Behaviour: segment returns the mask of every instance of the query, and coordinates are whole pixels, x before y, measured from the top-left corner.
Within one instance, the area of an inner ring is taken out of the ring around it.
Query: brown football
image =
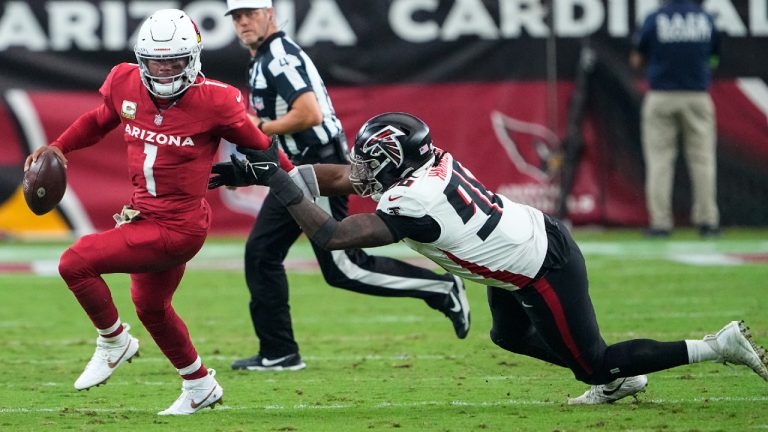
[[[66,176],[66,170],[60,161],[52,151],[46,151],[40,155],[37,159],[24,174],[23,185],[23,191],[26,202],[29,208],[37,215],[42,215],[47,213],[56,207],[61,200],[65,192],[67,183]]]

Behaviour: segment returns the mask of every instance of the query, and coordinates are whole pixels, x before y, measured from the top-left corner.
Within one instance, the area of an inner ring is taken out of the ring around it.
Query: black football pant
[[[645,339],[631,340],[608,346],[601,335],[588,289],[588,280],[584,259],[578,247],[562,224],[558,223],[558,227],[565,237],[570,248],[570,259],[561,269],[551,271],[532,284],[516,291],[489,287],[487,293],[493,320],[491,339],[498,345],[506,350],[536,358],[571,369],[577,379],[589,384],[605,384],[617,378],[649,373],[689,363],[685,341],[661,342]]]
[[[281,357],[298,351],[298,346],[293,333],[290,312],[288,283],[283,262],[291,246],[301,234],[301,229],[284,206],[270,194],[265,200],[247,241],[245,252],[245,271],[246,281],[251,295],[250,312],[255,332],[260,342],[260,354],[269,358]],[[431,271],[394,259],[369,255],[359,248],[340,251],[327,251],[312,244],[313,248],[323,275],[327,283],[332,286],[365,294],[389,297],[411,297],[423,299],[433,309],[443,309],[449,300],[448,294],[455,280],[449,275],[439,275]],[[318,198],[318,204],[340,221],[348,214],[348,198],[344,196]]]

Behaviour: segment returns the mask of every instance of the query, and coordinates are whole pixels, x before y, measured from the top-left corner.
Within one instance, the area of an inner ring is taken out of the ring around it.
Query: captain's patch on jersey
[[[126,100],[123,100],[122,105],[121,112],[121,116],[128,119],[135,119],[137,107],[137,104],[134,102]]]

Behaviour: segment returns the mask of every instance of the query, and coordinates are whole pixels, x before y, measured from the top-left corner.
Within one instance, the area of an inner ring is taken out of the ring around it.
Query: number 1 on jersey
[[[155,162],[157,154],[157,146],[145,142],[144,149],[144,154],[147,155],[144,162],[143,166],[143,170],[146,182],[146,188],[149,193],[153,196],[157,196],[156,188],[153,170],[153,166]]]

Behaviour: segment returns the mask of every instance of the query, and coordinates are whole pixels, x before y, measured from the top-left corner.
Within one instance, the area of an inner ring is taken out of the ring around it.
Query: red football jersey
[[[78,119],[53,145],[58,145],[66,152],[94,144],[107,132],[116,127],[120,128],[127,146],[127,161],[129,174],[134,190],[130,205],[144,216],[172,226],[180,231],[198,233],[209,227],[209,208],[204,198],[211,167],[221,138],[249,148],[265,149],[270,145],[270,140],[254,126],[247,117],[241,92],[233,87],[215,80],[199,78],[175,103],[165,110],[158,109],[141,80],[138,65],[123,63],[114,67],[99,90],[104,98],[104,105]],[[294,166],[281,154],[281,166],[288,170]]]

